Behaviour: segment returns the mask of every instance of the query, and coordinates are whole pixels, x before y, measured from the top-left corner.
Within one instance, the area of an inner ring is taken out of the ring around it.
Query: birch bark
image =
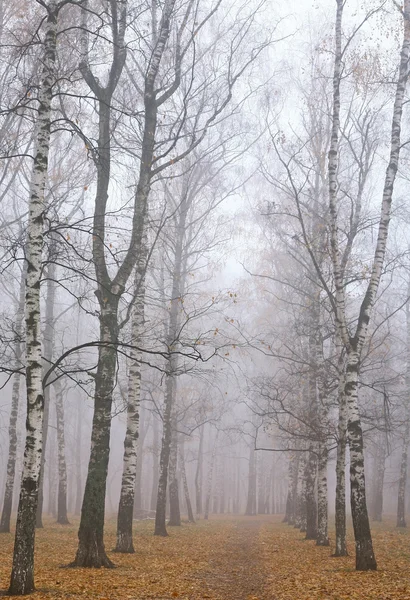
[[[336,0],[337,6],[335,31],[336,43],[333,84],[333,111],[331,141],[328,160],[329,188],[329,208],[331,228],[331,251],[335,290],[335,314],[338,331],[346,349],[346,376],[344,389],[347,409],[347,425],[350,453],[351,504],[356,550],[356,570],[374,570],[378,567],[374,554],[367,509],[364,465],[363,436],[358,405],[358,384],[362,351],[366,338],[373,308],[375,303],[384,265],[394,185],[398,167],[401,145],[400,141],[402,115],[409,69],[410,31],[410,0],[405,0],[403,9],[404,31],[400,57],[399,74],[396,88],[391,130],[390,155],[385,177],[377,238],[370,278],[360,309],[356,329],[353,336],[349,335],[345,305],[345,285],[339,252],[338,229],[337,176],[338,162],[338,147],[340,124],[340,86],[342,74],[342,28],[343,0]]]
[[[13,376],[12,398],[8,432],[9,436],[9,445],[5,488],[0,526],[0,533],[10,532],[10,521],[12,509],[17,453],[17,445],[18,441],[17,430],[21,381],[21,374],[16,371],[22,367],[23,346],[22,339],[23,335],[26,268],[23,268],[21,275],[19,298],[17,309],[15,330],[16,334],[14,366],[16,372]]]
[[[55,247],[55,240],[51,238],[49,253],[49,264],[47,270],[45,317],[45,323],[43,339],[43,353],[44,357],[43,366],[43,372],[46,372],[52,362],[54,350],[54,324],[55,292],[56,266],[54,261]],[[42,439],[42,454],[39,483],[38,501],[36,515],[36,528],[43,528],[42,516],[43,512],[44,492],[44,477],[50,414],[50,404],[51,398],[50,387],[49,385],[43,390],[44,398],[44,409]]]
[[[49,2],[44,41],[43,63],[38,96],[38,108],[35,135],[34,163],[31,177],[26,255],[27,261],[26,293],[25,298],[27,404],[26,439],[21,487],[16,528],[12,570],[9,591],[13,595],[21,595],[31,593],[34,589],[34,550],[35,528],[42,450],[42,433],[44,409],[44,401],[42,381],[41,330],[40,299],[40,284],[42,272],[43,238],[43,223],[45,207],[44,196],[47,179],[51,121],[52,91],[55,78],[54,73],[56,58],[56,45],[58,10],[56,2]]]
[[[317,503],[318,516],[317,537],[316,544],[319,546],[329,546],[328,527],[328,504],[327,481],[328,451],[327,442],[326,439],[319,444],[318,469],[318,505]]]
[[[346,458],[347,432],[347,408],[345,392],[345,367],[342,352],[341,344],[338,345],[339,363],[339,370],[338,403],[339,410],[336,467],[336,485],[335,508],[335,557],[348,555],[346,540],[346,485],[345,480]]]
[[[144,314],[145,290],[145,276],[147,251],[141,248],[139,253],[140,257],[137,266],[135,280],[135,302],[133,307],[132,324],[132,344],[136,346],[130,350],[130,365],[128,383],[127,414],[127,425],[124,443],[123,469],[120,498],[117,521],[117,541],[115,551],[125,553],[133,553],[132,528],[134,497],[137,463],[137,445],[139,433],[139,413],[141,390],[141,365],[142,353],[140,349],[145,321]]]

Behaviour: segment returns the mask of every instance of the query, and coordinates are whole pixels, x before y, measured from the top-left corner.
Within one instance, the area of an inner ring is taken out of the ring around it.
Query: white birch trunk
[[[328,527],[328,500],[327,477],[328,455],[327,441],[325,439],[319,446],[318,469],[318,479],[317,488],[318,506],[317,504],[318,514],[317,539],[316,544],[319,546],[329,546]]]
[[[21,487],[16,529],[12,571],[9,592],[15,595],[31,593],[34,589],[34,551],[35,525],[42,452],[42,436],[44,401],[42,381],[41,330],[40,303],[40,285],[42,270],[43,238],[43,223],[45,207],[44,196],[47,179],[51,118],[52,90],[54,82],[54,70],[56,58],[56,40],[58,11],[55,3],[51,2],[48,8],[44,45],[43,64],[38,97],[38,111],[36,125],[34,159],[30,190],[27,245],[26,249],[27,267],[25,314],[26,326],[27,430]]]
[[[405,0],[403,9],[404,23],[404,32],[400,60],[399,75],[396,90],[391,130],[390,153],[384,184],[378,232],[370,279],[360,309],[356,330],[353,337],[349,336],[345,306],[345,287],[339,251],[338,230],[337,176],[338,162],[338,144],[340,124],[340,85],[342,73],[342,35],[341,26],[344,1],[337,0],[336,31],[336,43],[333,85],[333,112],[331,142],[328,165],[329,181],[329,209],[331,221],[331,249],[335,290],[335,306],[336,324],[347,353],[345,391],[347,411],[347,423],[350,453],[351,505],[356,547],[356,570],[374,570],[378,567],[374,554],[367,511],[364,466],[363,436],[358,405],[358,381],[361,357],[368,330],[371,315],[375,303],[383,269],[386,250],[393,192],[399,161],[401,143],[400,139],[402,114],[409,67],[410,35],[410,0]]]
[[[49,247],[48,258],[49,262],[47,270],[46,292],[45,315],[45,324],[43,340],[43,373],[46,373],[52,363],[54,348],[54,321],[56,268],[55,259],[55,242],[52,235]],[[50,385],[47,385],[43,391],[44,395],[44,411],[43,422],[42,445],[42,456],[39,483],[38,502],[36,514],[36,528],[43,528],[42,516],[43,512],[44,494],[44,480],[50,413],[50,406],[51,396]]]
[[[21,369],[22,365],[23,345],[22,340],[23,334],[24,314],[25,290],[26,268],[24,268],[21,275],[19,295],[19,301],[17,309],[15,330],[16,334],[14,365],[16,371],[13,376],[12,397],[8,432],[9,436],[9,447],[7,464],[6,479],[3,506],[0,525],[0,532],[10,532],[10,521],[12,509],[17,453],[17,445],[18,441],[17,430],[21,381],[21,375],[17,370]]]
[[[120,499],[117,522],[117,541],[115,551],[129,554],[134,552],[132,537],[132,524],[137,463],[137,451],[139,431],[139,417],[141,390],[141,364],[142,356],[141,345],[145,320],[144,306],[145,300],[145,277],[147,253],[145,235],[143,237],[141,252],[136,272],[135,293],[135,304],[133,308],[132,325],[132,347],[130,353],[130,365],[128,383],[127,414],[127,425],[124,443],[123,468]]]

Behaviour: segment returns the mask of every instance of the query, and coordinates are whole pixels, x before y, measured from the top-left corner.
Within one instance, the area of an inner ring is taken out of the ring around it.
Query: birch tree
[[[23,338],[25,299],[25,287],[26,271],[24,268],[21,272],[20,286],[17,310],[15,332],[16,337],[14,355],[14,367],[16,371],[13,377],[12,397],[8,432],[9,434],[9,445],[7,465],[7,473],[2,512],[0,524],[0,532],[5,533],[10,533],[10,521],[12,508],[17,455],[17,425],[20,399],[21,381],[22,378],[20,370],[22,366],[23,350]]]
[[[408,76],[408,65],[410,45],[410,3],[405,2],[403,12],[404,32],[393,112],[390,146],[390,155],[386,172],[377,238],[369,281],[361,305],[353,336],[349,331],[346,312],[346,289],[340,257],[338,226],[338,154],[340,122],[341,83],[343,70],[342,27],[342,19],[344,4],[341,0],[336,0],[337,4],[335,35],[335,56],[333,82],[333,106],[331,142],[328,161],[331,252],[335,290],[335,307],[336,323],[346,351],[346,376],[344,388],[347,410],[347,427],[350,451],[351,504],[356,550],[356,570],[374,570],[378,567],[374,554],[366,503],[363,445],[363,436],[358,405],[358,380],[363,349],[382,274],[386,250],[393,192],[400,154],[400,140],[401,124],[405,93]]]
[[[55,78],[57,23],[60,5],[52,1],[47,6],[47,14],[44,37],[44,52],[42,60],[42,71],[38,94],[38,108],[34,138],[35,147],[30,192],[26,250],[27,270],[25,304],[26,342],[27,428],[22,479],[17,520],[13,561],[9,592],[15,595],[27,594],[34,590],[34,552],[35,524],[42,451],[42,434],[44,403],[42,382],[41,333],[40,300],[40,284],[42,271],[43,225],[45,207],[44,202],[50,142],[52,91]]]
[[[141,362],[142,354],[140,350],[132,348],[130,354],[130,364],[128,382],[127,415],[127,426],[124,444],[123,473],[122,478],[120,500],[117,522],[117,542],[115,550],[119,552],[134,553],[132,537],[132,525],[134,502],[135,479],[137,466],[137,446],[139,431],[139,410],[141,391]],[[142,251],[138,261],[135,277],[135,302],[133,307],[132,326],[132,343],[141,348],[144,324],[145,279],[146,263],[146,252]]]

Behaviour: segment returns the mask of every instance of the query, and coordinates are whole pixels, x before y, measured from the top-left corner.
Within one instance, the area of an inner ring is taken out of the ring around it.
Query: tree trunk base
[[[109,569],[116,568],[115,564],[110,560],[106,553],[103,545],[96,543],[91,543],[86,545],[80,543],[75,560],[71,563],[67,565],[67,568],[101,568],[101,567]]]
[[[28,595],[35,592],[34,582],[23,581],[25,582],[15,582],[9,587],[8,591],[8,595],[13,596],[17,596]]]
[[[133,545],[126,547],[117,545],[113,550],[113,552],[118,553],[130,554],[134,554],[135,552]]]
[[[132,535],[122,533],[117,534],[117,541],[115,549],[113,551],[117,553],[133,554],[135,551],[133,544]]]
[[[154,536],[168,537],[169,535],[168,533],[165,528],[165,530],[155,530],[154,532]]]
[[[330,556],[332,557],[336,557],[334,558],[349,556],[349,555],[347,550],[339,550],[341,551],[336,551],[335,553]]]
[[[377,570],[377,565],[373,550],[371,539],[370,541],[356,542],[356,570],[359,571]]]
[[[70,525],[70,523],[67,517],[59,517],[56,521],[58,524],[63,525]]]
[[[322,539],[318,538],[316,541],[316,545],[319,546],[327,547],[330,546],[330,541],[328,538],[324,539]]]
[[[407,526],[407,525],[405,520],[404,520],[399,521],[398,519],[396,526],[397,527],[402,528],[406,528]],[[2,532],[1,528],[0,531],[1,532]]]

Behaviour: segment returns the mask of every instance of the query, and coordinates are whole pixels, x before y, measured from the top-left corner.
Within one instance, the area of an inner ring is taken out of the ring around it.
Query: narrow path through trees
[[[260,600],[270,597],[266,585],[266,575],[259,540],[260,531],[263,521],[256,519],[244,519],[233,523],[228,532],[225,546],[216,547],[209,561],[209,569],[201,570],[195,577],[203,581],[203,598],[231,600]]]
[[[373,531],[374,545],[379,557],[379,571],[355,572],[354,539],[350,519],[347,537],[349,556],[336,558],[331,556],[331,547],[319,547],[293,527],[281,522],[283,515],[260,515],[249,517],[226,515],[213,516],[209,521],[199,520],[196,525],[183,522],[181,527],[169,527],[169,537],[152,536],[154,525],[152,520],[134,522],[134,554],[115,554],[117,569],[62,568],[77,545],[78,518],[73,517],[71,525],[60,526],[46,516],[44,529],[37,531],[36,573],[36,592],[29,598],[36,600],[181,600],[379,600],[410,600],[408,568],[410,541],[410,529],[397,530],[393,516],[382,523],[374,523]],[[13,534],[4,534],[0,551],[0,572],[1,590],[5,593],[12,557]],[[116,540],[116,522],[114,518],[106,523],[107,549],[113,548]],[[334,528],[330,527],[330,538],[334,541]],[[114,555],[108,549],[109,558]]]

